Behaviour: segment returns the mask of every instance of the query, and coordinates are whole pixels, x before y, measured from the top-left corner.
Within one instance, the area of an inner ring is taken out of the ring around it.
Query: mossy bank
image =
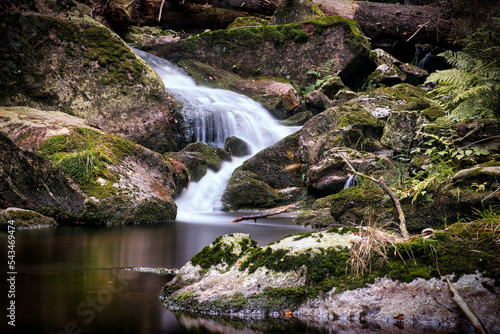
[[[374,322],[379,326],[389,329],[397,320],[392,317],[402,312],[412,326],[436,330],[453,328],[457,330],[470,330],[469,325],[463,321],[461,313],[456,310],[443,277],[448,274],[476,309],[488,328],[494,331],[499,330],[498,311],[500,248],[495,242],[499,235],[494,230],[457,224],[426,239],[421,237],[387,246],[381,254],[370,256],[370,270],[361,273],[356,272],[353,252],[358,251],[359,243],[368,236],[365,229],[334,228],[329,230],[288,236],[261,248],[246,234],[233,234],[220,237],[192,258],[164,288],[160,298],[168,309],[200,315],[250,317],[292,317],[301,320],[313,320],[317,326],[331,325],[335,323],[349,323],[353,325],[366,322]],[[483,242],[471,242],[466,233],[479,233]],[[413,301],[408,303],[408,294]]]

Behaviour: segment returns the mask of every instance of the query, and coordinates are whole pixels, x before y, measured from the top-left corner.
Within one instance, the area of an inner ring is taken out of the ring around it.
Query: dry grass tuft
[[[376,226],[376,224],[369,223],[369,226],[366,227],[352,247],[351,257],[348,261],[352,271],[356,273],[356,275],[362,275],[367,272],[371,272],[373,254],[377,254],[380,256],[376,264],[381,264],[388,261],[387,252],[388,247],[393,246],[398,254],[401,256],[397,250],[396,244],[405,241],[405,239],[397,236],[382,229],[389,224],[382,226]],[[368,222],[372,222],[370,218]]]

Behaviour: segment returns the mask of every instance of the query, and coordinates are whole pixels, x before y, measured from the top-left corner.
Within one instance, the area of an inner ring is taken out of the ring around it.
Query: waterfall
[[[351,187],[356,185],[356,179],[355,174],[351,174],[346,181],[343,188],[344,189]]]
[[[176,201],[178,208],[177,220],[190,221],[205,221],[208,213],[222,210],[221,198],[232,172],[247,159],[259,151],[274,144],[281,139],[297,130],[297,127],[286,127],[282,125],[275,119],[259,104],[245,96],[234,92],[200,86],[181,69],[163,59],[142,51],[134,49],[134,51],[152,67],[164,82],[166,91],[184,104],[184,113],[188,137],[211,146],[224,147],[225,139],[230,136],[236,136],[247,142],[251,150],[251,154],[241,158],[235,158],[230,162],[224,162],[220,171],[216,173],[210,170],[199,182],[190,184],[188,189],[184,189]]]

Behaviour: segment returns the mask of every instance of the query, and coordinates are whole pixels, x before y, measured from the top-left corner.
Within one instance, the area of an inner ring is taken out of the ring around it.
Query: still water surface
[[[19,230],[15,232],[16,240],[16,324],[15,332],[3,317],[0,326],[1,332],[46,333],[206,333],[214,332],[202,327],[188,325],[189,321],[177,317],[162,306],[157,298],[168,277],[129,270],[134,267],[180,268],[194,255],[220,235],[236,232],[248,233],[261,245],[265,245],[285,235],[310,230],[296,225],[287,217],[271,217],[267,220],[228,223],[233,217],[218,213],[220,219],[210,219],[211,223],[168,222],[164,223],[102,227],[98,228],[75,226],[29,230]],[[7,309],[7,270],[2,270],[1,276],[2,311]],[[2,254],[2,266],[7,266],[7,234],[0,231],[0,242]],[[229,331],[227,327],[220,332]]]

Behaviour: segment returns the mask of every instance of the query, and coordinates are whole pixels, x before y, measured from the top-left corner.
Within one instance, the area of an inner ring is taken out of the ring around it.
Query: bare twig
[[[266,218],[269,216],[271,216],[279,214],[286,212],[296,204],[294,203],[274,211],[269,212],[256,215],[243,216],[235,219],[230,222],[239,222],[243,220],[254,220],[255,222],[260,218]]]
[[[160,10],[158,20],[159,23],[161,20],[162,12],[165,1],[166,0],[163,0],[161,6],[160,5]]]
[[[400,204],[399,200],[389,187],[384,183],[383,177],[376,179],[372,177],[359,172],[354,169],[354,168],[344,156],[340,154],[341,157],[351,170],[355,174],[364,178],[366,178],[376,183],[390,196],[393,201],[399,216],[400,224],[400,230],[402,235],[404,239],[409,239],[409,234],[407,230],[405,220],[405,216]]]
[[[126,5],[125,4],[124,8],[127,9],[138,0],[133,0],[131,1]]]
[[[465,314],[478,334],[488,334],[488,332],[484,326],[481,321],[477,316],[474,311],[458,293],[458,292],[452,285],[447,275],[446,280],[448,284],[449,288],[452,293],[452,298]]]
[[[500,190],[500,187],[497,188],[497,189],[481,200],[484,201],[489,198],[491,197]]]
[[[425,22],[427,23],[422,24],[412,36],[410,36],[406,42],[410,41],[418,32],[428,24],[431,22],[429,21]]]

